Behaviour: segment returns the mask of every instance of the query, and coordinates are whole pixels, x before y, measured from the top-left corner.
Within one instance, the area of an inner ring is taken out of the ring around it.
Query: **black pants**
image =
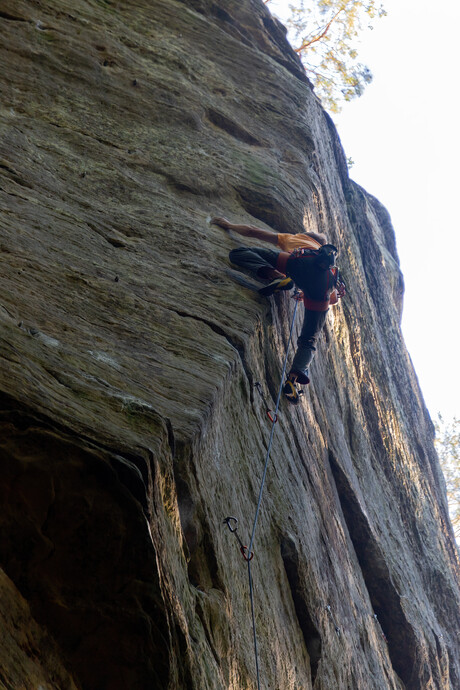
[[[308,383],[308,367],[313,359],[316,349],[316,343],[325,323],[327,311],[319,312],[305,309],[303,326],[297,342],[297,350],[291,368],[291,373],[297,374],[297,383],[304,384]]]
[[[230,251],[229,256],[231,262],[241,267],[251,271],[257,275],[259,270],[263,268],[275,268],[279,254],[278,250],[254,247],[255,248],[243,247],[239,247]]]
[[[325,323],[327,311],[319,312],[305,309],[304,319],[301,333],[297,342],[297,350],[295,354],[290,373],[296,373],[299,384],[305,384],[309,382],[307,369],[313,359],[316,349],[316,343]],[[266,248],[257,248],[240,247],[230,252],[229,257],[233,263],[245,269],[252,271],[257,275],[260,269],[269,267],[276,268],[279,251]],[[290,277],[295,281],[296,275],[294,271]],[[289,276],[289,260],[287,268]]]

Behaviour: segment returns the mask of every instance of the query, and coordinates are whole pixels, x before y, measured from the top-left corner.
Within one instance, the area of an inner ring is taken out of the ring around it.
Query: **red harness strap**
[[[329,307],[330,301],[329,299],[324,301],[320,301],[312,300],[305,296],[303,298],[304,305],[308,310],[313,311],[320,312],[327,311]]]

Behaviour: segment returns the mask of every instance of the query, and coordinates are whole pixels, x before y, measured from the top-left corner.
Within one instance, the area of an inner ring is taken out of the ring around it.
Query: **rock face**
[[[239,239],[208,223],[213,214],[282,232],[325,231],[338,248],[349,294],[331,313],[312,370],[312,381],[299,408],[280,405],[251,561],[261,689],[284,690],[460,688],[459,561],[447,513],[444,483],[433,446],[433,431],[400,330],[403,286],[390,218],[379,202],[350,180],[335,128],[315,97],[284,32],[260,0],[55,0],[3,0],[0,7],[1,65],[0,155],[2,292],[0,313],[1,469],[0,612],[4,634],[0,656],[0,687],[11,689],[145,690],[150,689],[240,690],[257,688],[247,569],[236,539],[222,522],[227,515],[238,518],[238,535],[246,544],[251,532],[271,427],[254,384],[259,381],[270,407],[274,407],[295,303],[286,294],[268,300],[258,296],[256,281],[230,266],[227,256]],[[294,333],[302,325],[300,306]]]

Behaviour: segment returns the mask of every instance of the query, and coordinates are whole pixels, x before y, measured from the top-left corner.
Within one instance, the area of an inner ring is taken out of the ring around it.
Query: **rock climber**
[[[222,217],[213,217],[211,223],[244,236],[258,239],[274,245],[280,249],[273,249],[257,247],[239,247],[230,251],[229,258],[233,263],[254,273],[260,278],[270,282],[259,290],[260,295],[268,296],[283,290],[291,290],[295,285],[301,290],[305,309],[304,323],[297,344],[297,348],[291,368],[283,388],[283,393],[291,403],[298,404],[301,390],[298,386],[310,383],[308,368],[314,356],[317,340],[324,326],[329,305],[335,304],[345,293],[345,286],[335,265],[337,250],[334,245],[328,244],[326,235],[320,233],[310,232],[294,234],[277,233],[254,226],[232,223]]]

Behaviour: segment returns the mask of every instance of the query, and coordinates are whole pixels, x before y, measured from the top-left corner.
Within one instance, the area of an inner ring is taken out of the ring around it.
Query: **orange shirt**
[[[314,239],[303,233],[293,234],[281,233],[277,235],[277,246],[284,251],[291,252],[298,248],[319,249],[322,245]]]

